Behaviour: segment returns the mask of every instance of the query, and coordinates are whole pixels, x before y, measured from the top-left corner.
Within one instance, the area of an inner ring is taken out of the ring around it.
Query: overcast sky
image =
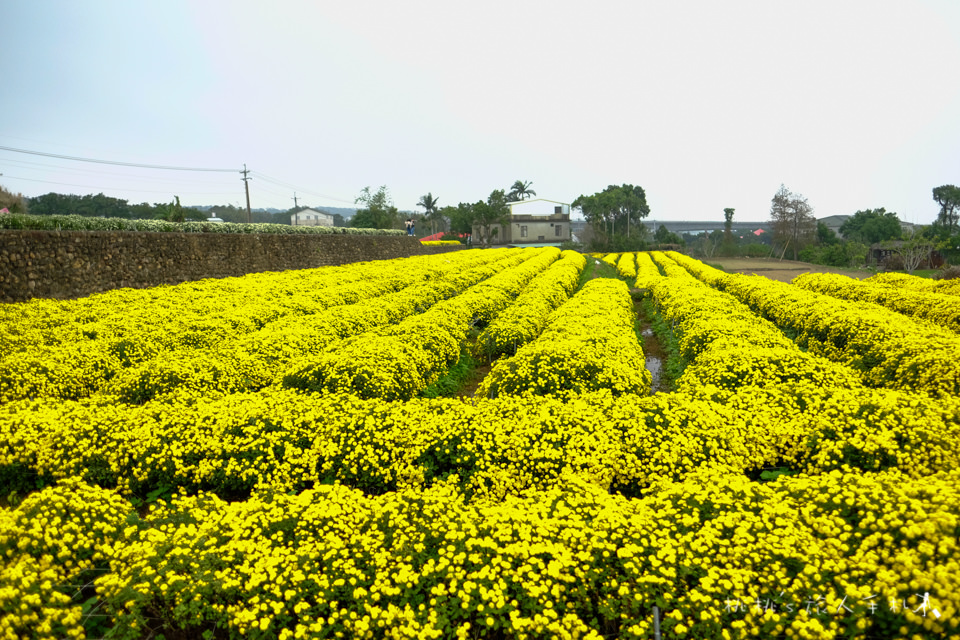
[[[529,181],[539,197],[566,202],[617,183],[643,186],[655,220],[721,220],[723,207],[735,207],[737,220],[764,220],[780,183],[807,197],[818,218],[881,206],[912,222],[931,223],[938,211],[930,189],[960,182],[960,0],[606,2],[438,1],[325,2],[0,0],[0,24],[4,25],[0,63],[0,146],[70,156],[134,163],[233,170],[225,173],[150,170],[86,163],[0,150],[0,185],[24,194],[101,192],[135,202],[169,202],[177,194],[184,204],[245,203],[239,170],[248,165],[252,207],[291,208],[295,190],[300,204],[349,207],[364,186],[387,185],[398,207],[413,211],[420,196],[430,191],[444,205],[477,201],[519,179]]]

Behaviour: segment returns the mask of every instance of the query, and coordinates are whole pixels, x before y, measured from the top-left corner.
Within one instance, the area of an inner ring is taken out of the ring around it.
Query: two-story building
[[[510,210],[509,222],[505,225],[495,225],[490,229],[492,245],[528,246],[556,246],[571,240],[570,204],[544,199],[531,199],[508,203]],[[480,238],[479,230],[475,228],[473,235],[474,239]]]
[[[325,226],[334,227],[334,219],[332,215],[324,212],[314,210],[310,208],[291,214],[291,225],[296,226]]]

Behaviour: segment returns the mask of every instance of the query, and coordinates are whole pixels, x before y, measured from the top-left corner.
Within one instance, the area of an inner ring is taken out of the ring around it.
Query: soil
[[[466,402],[474,402],[477,390],[482,383],[484,379],[490,372],[492,368],[492,364],[482,364],[474,369],[471,381],[460,389],[457,393],[458,398]]]
[[[803,273],[835,273],[858,279],[863,279],[874,275],[873,271],[865,270],[845,269],[788,260],[779,260],[775,258],[730,258],[717,257],[703,260],[707,263],[720,266],[727,272],[760,275],[783,282],[789,282],[797,276]]]

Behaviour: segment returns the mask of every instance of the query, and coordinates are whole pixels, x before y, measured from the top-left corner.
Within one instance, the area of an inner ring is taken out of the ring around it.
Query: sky
[[[5,90],[0,103],[0,185],[30,197],[48,193],[104,194],[133,202],[171,202],[176,194],[184,205],[246,204],[241,170],[247,166],[252,208],[305,206],[351,206],[364,187],[386,185],[400,210],[413,210],[428,191],[444,205],[478,201],[518,180],[529,181],[539,197],[567,203],[616,183],[643,186],[653,220],[722,220],[724,207],[736,208],[735,220],[764,221],[780,184],[807,198],[818,218],[882,206],[910,222],[926,224],[937,216],[931,188],[960,181],[960,0],[652,1],[543,2],[519,0],[464,3],[441,1],[353,1],[0,0],[0,24],[4,25],[0,72]],[[224,171],[180,171],[83,162],[22,151],[124,163]]]

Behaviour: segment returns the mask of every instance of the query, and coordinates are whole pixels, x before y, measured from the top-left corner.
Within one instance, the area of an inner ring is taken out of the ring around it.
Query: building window
[[[545,240],[545,236],[538,236],[538,241],[543,241]]]
[[[525,239],[528,235],[528,227],[526,226],[521,226],[521,230],[520,237]]]
[[[562,225],[556,225],[555,228],[555,232],[556,236],[562,236]]]
[[[555,206],[555,214],[562,214],[562,206]]]

